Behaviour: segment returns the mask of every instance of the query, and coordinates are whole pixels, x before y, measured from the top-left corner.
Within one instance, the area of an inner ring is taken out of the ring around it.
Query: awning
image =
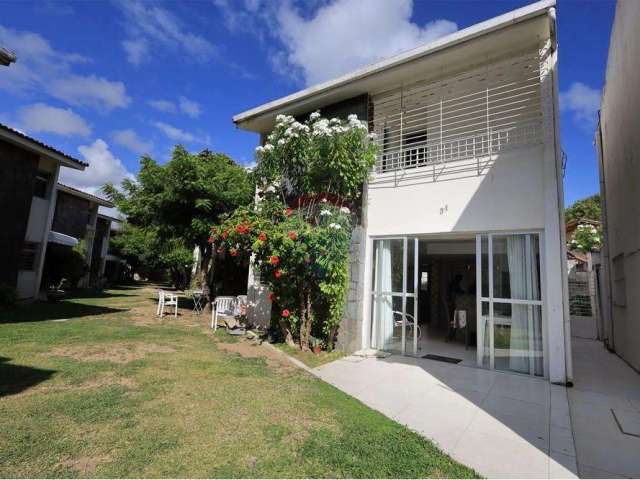
[[[49,232],[48,240],[49,242],[66,246],[72,247],[76,246],[79,242],[76,238],[65,234],[53,231]]]

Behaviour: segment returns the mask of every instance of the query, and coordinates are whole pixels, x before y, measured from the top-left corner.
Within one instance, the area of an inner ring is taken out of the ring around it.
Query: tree
[[[121,191],[111,184],[104,185],[104,192],[127,218],[124,228],[115,241],[118,248],[132,261],[132,265],[169,269],[172,279],[177,285],[184,287],[188,277],[194,245],[200,247],[202,254],[201,267],[207,270],[211,257],[211,251],[206,239],[211,223],[219,221],[220,215],[252,202],[254,193],[254,182],[250,173],[244,168],[236,164],[226,155],[205,150],[197,154],[189,153],[182,145],[177,145],[169,162],[162,166],[148,156],[142,157],[140,170],[135,181],[128,179],[122,182]]]
[[[576,220],[587,220],[600,221],[601,215],[601,202],[599,193],[577,201],[569,207],[565,209],[565,221]]]
[[[257,148],[258,164],[255,177],[259,179],[262,199],[254,208],[240,208],[212,228],[209,240],[215,247],[217,253],[244,261],[252,254],[263,280],[269,285],[275,320],[288,344],[293,345],[296,336],[301,350],[308,350],[312,334],[323,338],[328,349],[332,349],[338,326],[344,311],[348,286],[349,251],[351,235],[355,222],[354,210],[377,153],[376,145],[370,141],[366,124],[352,115],[345,121],[321,118],[319,113],[313,113],[307,122],[301,123],[289,116],[278,115],[275,129],[268,137],[266,144]]]

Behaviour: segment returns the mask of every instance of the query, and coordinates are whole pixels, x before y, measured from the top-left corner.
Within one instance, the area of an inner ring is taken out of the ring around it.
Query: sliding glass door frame
[[[542,332],[543,376],[547,377],[546,332],[546,324],[544,295],[545,289],[545,270],[543,250],[543,233],[539,231],[512,231],[514,232],[476,233],[476,292],[477,308],[476,317],[479,321],[477,327],[477,350],[477,367],[484,367],[485,352],[484,325],[479,322],[483,319],[482,310],[482,303],[488,303],[489,342],[488,346],[489,352],[489,369],[495,369],[495,343],[494,328],[495,324],[494,303],[502,304],[539,306],[541,314]],[[531,235],[538,235],[540,276],[539,280],[540,300],[532,300],[501,298],[494,296],[494,281],[493,274],[494,270],[493,237],[506,235],[527,235],[525,239],[527,252],[531,249]],[[482,278],[483,274],[482,257],[482,242],[484,236],[487,240],[487,267],[488,296],[482,296]],[[529,360],[530,374],[533,374],[533,363],[534,351],[531,347],[532,343],[530,338]]]
[[[402,236],[393,236],[389,237],[371,237],[372,259],[373,267],[371,270],[371,281],[368,285],[372,285],[370,301],[371,308],[369,313],[371,329],[369,343],[374,347],[379,349],[381,346],[375,345],[376,327],[375,321],[376,315],[376,299],[379,297],[401,297],[402,299],[402,321],[401,344],[401,353],[407,356],[407,299],[413,299],[413,320],[414,324],[412,329],[413,337],[411,340],[413,353],[410,355],[417,355],[418,305],[418,296],[419,242],[418,237]],[[402,266],[402,291],[378,291],[376,284],[376,268],[379,268],[379,261],[378,257],[380,250],[375,248],[376,241],[389,241],[392,240],[401,240],[403,245]],[[413,279],[408,278],[409,272],[408,263],[413,262]],[[409,246],[413,241],[413,259],[408,258]],[[408,292],[408,282],[413,282],[413,293]]]

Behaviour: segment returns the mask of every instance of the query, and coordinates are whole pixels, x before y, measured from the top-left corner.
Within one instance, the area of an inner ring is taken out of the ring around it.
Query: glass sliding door
[[[515,234],[498,234],[478,235],[476,241],[478,274],[478,309],[480,321],[478,327],[478,365],[488,368],[513,371],[540,376],[544,375],[543,366],[542,310],[540,278],[540,248],[539,235],[535,233],[517,233]]]
[[[415,354],[417,350],[417,295],[417,280],[418,243],[417,239],[405,237],[386,239],[373,240],[372,297],[372,311],[371,348],[405,354]]]

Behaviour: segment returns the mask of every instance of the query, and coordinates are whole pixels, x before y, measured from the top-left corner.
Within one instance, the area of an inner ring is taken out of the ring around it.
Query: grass
[[[206,326],[207,318],[182,309],[178,318],[154,319],[153,290],[139,286],[91,294],[53,304],[30,304],[0,314],[0,477],[471,477],[477,474],[447,457],[428,441],[349,396],[298,369],[270,350],[222,334],[214,335]]]

